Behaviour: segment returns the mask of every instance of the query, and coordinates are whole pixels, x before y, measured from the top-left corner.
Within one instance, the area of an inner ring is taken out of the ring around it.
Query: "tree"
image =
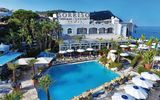
[[[12,29],[10,29],[9,33],[10,34],[6,36],[6,41],[10,43],[12,43],[13,48],[16,48],[19,43],[17,40],[19,39],[18,35],[15,31],[14,33]]]
[[[77,36],[74,36],[74,39],[79,43],[80,47],[78,48],[81,48],[81,43],[80,42],[82,41],[83,37],[79,35],[75,35]]]
[[[144,43],[144,40],[146,40],[146,38],[145,34],[143,34],[141,35],[141,39]]]
[[[104,38],[97,38],[99,42],[99,50],[101,50],[101,43],[105,41]]]
[[[19,19],[23,24],[24,20],[28,20],[28,21],[32,19],[38,19],[39,17],[40,16],[36,13],[31,11],[32,10],[26,10],[20,9],[16,11],[15,11],[12,16],[14,18],[15,18]]]
[[[38,63],[38,60],[36,59],[30,59],[32,60],[28,60],[28,62],[27,62],[29,66],[33,67],[32,68],[33,74],[34,77],[35,75],[35,67],[34,66],[37,61]]]
[[[47,94],[48,100],[50,100],[49,87],[51,85],[52,81],[51,77],[48,75],[46,75],[41,78],[40,79],[39,86],[43,88],[46,92]]]
[[[10,18],[8,21],[8,25],[10,29],[11,29],[15,32],[16,32],[20,29],[21,23],[21,21],[19,19],[15,18]]]
[[[153,38],[150,38],[150,40],[146,42],[146,45],[149,46],[150,50],[153,42]]]
[[[6,94],[1,98],[0,99],[3,100],[21,100],[23,97],[23,93],[21,92],[11,92],[13,93]]]
[[[58,39],[58,41],[57,41],[59,45],[59,51],[60,49],[60,45],[64,44],[64,43],[63,39]]]
[[[13,83],[17,82],[16,81],[16,69],[20,66],[18,64],[12,63],[7,63],[9,70],[10,68],[13,72]]]

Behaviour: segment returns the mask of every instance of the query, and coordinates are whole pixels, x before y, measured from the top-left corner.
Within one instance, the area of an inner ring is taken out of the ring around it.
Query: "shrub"
[[[143,55],[143,59],[145,64],[151,64],[153,62],[153,58],[156,54],[156,51],[154,50],[148,50],[150,51],[146,51]]]
[[[147,72],[150,71],[146,69],[143,65],[139,65],[138,68],[138,72],[139,74],[143,72]]]
[[[102,56],[99,60],[101,63],[105,65],[108,61],[108,60],[106,56]]]
[[[122,69],[123,65],[122,63],[118,62],[113,62],[109,64],[109,68],[113,68],[117,67],[118,69]]]

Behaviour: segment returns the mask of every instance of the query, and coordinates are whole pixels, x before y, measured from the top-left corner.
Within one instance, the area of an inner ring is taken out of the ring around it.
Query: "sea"
[[[136,38],[140,38],[142,34],[145,34],[146,38],[148,39],[152,37],[157,38],[160,40],[160,26],[158,27],[153,26],[155,27],[152,26],[137,26],[134,30],[133,35],[132,33],[132,37]]]

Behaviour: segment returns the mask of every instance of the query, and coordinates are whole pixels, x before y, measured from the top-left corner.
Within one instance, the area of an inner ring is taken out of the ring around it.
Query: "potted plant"
[[[156,55],[156,51],[154,50],[148,50],[150,51],[146,51],[143,55],[143,59],[145,68],[149,70],[150,69],[152,68],[153,57]]]

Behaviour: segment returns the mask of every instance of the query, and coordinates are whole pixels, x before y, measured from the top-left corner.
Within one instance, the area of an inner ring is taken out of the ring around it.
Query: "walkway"
[[[23,75],[26,77],[22,80],[21,85],[22,83],[22,90],[24,93],[24,95],[22,96],[24,96],[22,100],[39,100],[38,97],[38,95],[36,89],[32,83],[32,81],[30,77],[31,73],[30,75],[31,72],[27,72],[29,73],[24,73],[27,75]]]

